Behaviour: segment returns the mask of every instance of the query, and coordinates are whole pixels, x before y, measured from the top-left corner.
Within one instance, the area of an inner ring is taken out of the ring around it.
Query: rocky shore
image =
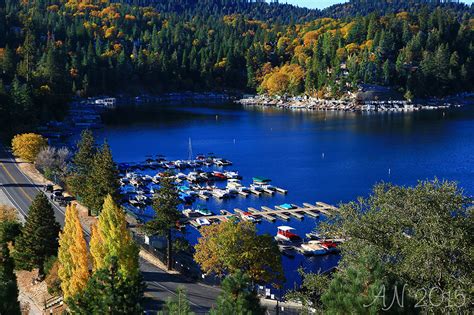
[[[376,111],[380,112],[389,111],[415,111],[424,109],[428,110],[437,109],[444,109],[452,107],[458,107],[462,105],[459,102],[453,99],[413,101],[399,100],[361,100],[356,97],[345,99],[321,99],[307,96],[285,97],[278,96],[274,97],[263,95],[256,95],[254,96],[248,96],[238,100],[236,102],[243,105],[252,106],[257,106],[272,107],[296,110],[320,110],[324,111],[328,110],[337,111]]]

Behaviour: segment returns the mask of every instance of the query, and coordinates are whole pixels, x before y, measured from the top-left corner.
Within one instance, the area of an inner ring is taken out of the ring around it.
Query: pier
[[[323,202],[316,202],[315,204],[307,203],[303,203],[303,206],[293,205],[293,209],[285,209],[280,206],[275,206],[275,208],[271,208],[263,205],[260,210],[252,207],[248,207],[248,212],[257,217],[260,217],[270,222],[274,222],[278,219],[287,221],[292,217],[302,220],[307,215],[313,217],[319,217],[321,213],[327,216],[332,216],[339,209]],[[233,213],[226,210],[221,210],[221,215],[204,216],[188,218],[183,218],[182,223],[190,223],[193,227],[198,227],[196,223],[196,218],[205,218],[211,221],[225,221],[232,217],[241,217],[245,211],[237,208],[235,208]]]

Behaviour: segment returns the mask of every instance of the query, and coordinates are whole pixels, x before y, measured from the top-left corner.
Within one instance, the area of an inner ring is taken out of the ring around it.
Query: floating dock
[[[261,217],[270,222],[275,222],[276,220],[277,219],[273,216],[266,214],[263,212],[251,207],[249,207],[248,210],[253,214],[261,216]]]
[[[263,205],[260,210],[251,207],[247,208],[249,212],[256,216],[259,216],[270,222],[274,222],[278,219],[288,221],[291,217],[291,216],[301,220],[306,215],[313,217],[318,217],[321,213],[327,216],[331,216],[339,210],[335,207],[322,202],[314,204],[308,203],[303,203],[303,206],[296,206],[292,209],[285,209],[277,205],[274,209]],[[233,213],[226,210],[220,210],[221,215],[205,216],[201,217],[213,221],[211,220],[219,221],[225,221],[232,217],[240,216],[246,211],[236,208]],[[184,223],[189,223],[195,226],[195,219],[200,217],[194,217],[192,218],[184,218],[180,221]]]

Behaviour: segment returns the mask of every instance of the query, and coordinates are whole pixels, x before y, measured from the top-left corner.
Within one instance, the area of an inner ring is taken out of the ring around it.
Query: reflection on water
[[[237,169],[244,177],[243,184],[248,184],[252,176],[270,177],[275,185],[290,190],[287,196],[238,198],[222,201],[211,200],[207,204],[210,210],[214,210],[278,205],[286,202],[295,203],[322,201],[334,204],[368,195],[374,183],[384,181],[405,185],[415,185],[418,179],[431,179],[435,177],[458,181],[470,194],[474,192],[473,171],[474,159],[474,108],[468,107],[450,110],[401,113],[308,112],[252,107],[243,108],[235,104],[171,105],[152,104],[119,108],[104,115],[105,128],[99,131],[98,138],[107,138],[116,160],[120,162],[143,161],[146,155],[163,154],[170,159],[182,159],[188,157],[188,138],[192,139],[194,154],[213,152],[234,162],[230,169]],[[334,255],[307,259],[298,254],[294,259],[284,257],[285,271],[287,280],[286,288],[292,288],[299,278],[294,271],[301,266],[313,271],[328,269],[337,262],[338,257]],[[318,226],[318,219],[305,218],[302,222],[292,218],[290,222],[264,223],[259,224],[258,232],[275,234],[278,224],[294,226],[300,236]],[[188,236],[194,244],[199,233],[190,227]]]

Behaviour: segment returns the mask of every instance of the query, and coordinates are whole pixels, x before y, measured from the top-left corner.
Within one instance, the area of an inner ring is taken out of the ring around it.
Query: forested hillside
[[[368,16],[342,19],[318,18],[319,11],[272,3],[222,0],[181,0],[177,1],[131,0],[116,2],[104,0],[38,0],[34,1],[0,0],[0,125],[23,129],[47,119],[60,118],[68,98],[75,94],[81,95],[175,91],[186,90],[237,90],[258,91],[273,94],[316,94],[330,97],[343,95],[361,83],[371,83],[394,86],[408,96],[440,96],[473,89],[474,66],[473,21],[465,6],[459,9],[441,7],[433,10],[426,6],[411,12],[383,15],[373,13]]]
[[[461,15],[468,12],[472,13],[473,8],[457,0],[350,0],[352,1],[334,5],[323,10],[321,14],[328,17],[339,18],[360,16],[364,16],[374,12],[381,14],[399,13],[403,11],[408,12],[415,12],[423,8],[426,8],[432,10],[439,6],[445,9],[450,9]]]

